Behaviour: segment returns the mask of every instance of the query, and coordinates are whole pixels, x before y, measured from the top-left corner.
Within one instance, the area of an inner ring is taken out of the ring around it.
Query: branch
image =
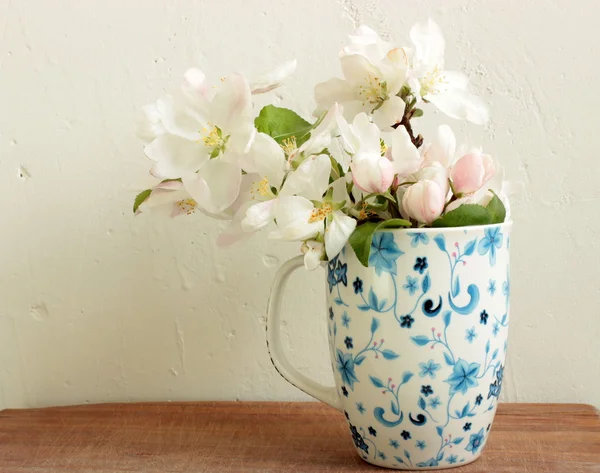
[[[414,113],[415,109],[407,106],[401,121],[392,126],[395,130],[399,126],[404,126],[414,146],[418,149],[423,143],[423,138],[421,134],[419,134],[415,137],[410,120]]]

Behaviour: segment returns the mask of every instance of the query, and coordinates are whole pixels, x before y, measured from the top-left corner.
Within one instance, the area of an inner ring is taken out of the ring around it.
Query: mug
[[[382,230],[374,233],[367,268],[359,262],[349,244],[337,256],[326,263],[327,321],[331,362],[336,387],[326,387],[301,374],[286,359],[279,334],[283,288],[291,273],[304,264],[300,255],[285,263],[277,273],[270,297],[267,318],[267,343],[272,362],[282,377],[301,390],[343,412],[357,453],[370,464],[401,470],[443,469],[473,462],[480,456],[489,435],[503,382],[509,317],[509,251],[511,222],[501,224],[465,227]]]

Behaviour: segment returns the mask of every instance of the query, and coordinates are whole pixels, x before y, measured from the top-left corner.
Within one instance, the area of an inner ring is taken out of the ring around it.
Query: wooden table
[[[370,466],[355,455],[343,416],[327,406],[317,403],[216,402],[190,403],[167,403],[110,404],[0,411],[0,472],[206,472],[270,472],[277,473],[387,471]],[[501,404],[487,447],[481,459],[470,465],[452,470],[457,473],[488,472],[492,473],[545,472],[569,473],[600,472],[600,416],[592,406],[567,404]]]

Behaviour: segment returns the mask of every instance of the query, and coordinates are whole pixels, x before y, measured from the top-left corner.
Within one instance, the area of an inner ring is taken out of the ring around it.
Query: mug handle
[[[341,402],[335,388],[321,385],[301,373],[289,363],[282,347],[280,334],[281,320],[281,304],[284,287],[293,271],[300,267],[304,266],[304,256],[300,255],[291,259],[281,266],[277,273],[271,290],[267,313],[267,323],[266,328],[267,346],[271,361],[279,374],[292,385],[313,397],[337,409],[342,411]]]

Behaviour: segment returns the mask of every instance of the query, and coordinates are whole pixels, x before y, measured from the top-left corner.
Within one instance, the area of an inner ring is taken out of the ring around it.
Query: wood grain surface
[[[110,404],[0,411],[0,472],[8,472],[225,472],[275,473],[391,471],[373,467],[365,463],[355,454],[343,414],[319,403],[216,402],[190,403],[163,403]],[[488,472],[492,473],[551,472],[563,473],[600,472],[600,419],[598,411],[591,406],[566,404],[501,404],[483,456],[473,464],[451,470],[457,473]]]

